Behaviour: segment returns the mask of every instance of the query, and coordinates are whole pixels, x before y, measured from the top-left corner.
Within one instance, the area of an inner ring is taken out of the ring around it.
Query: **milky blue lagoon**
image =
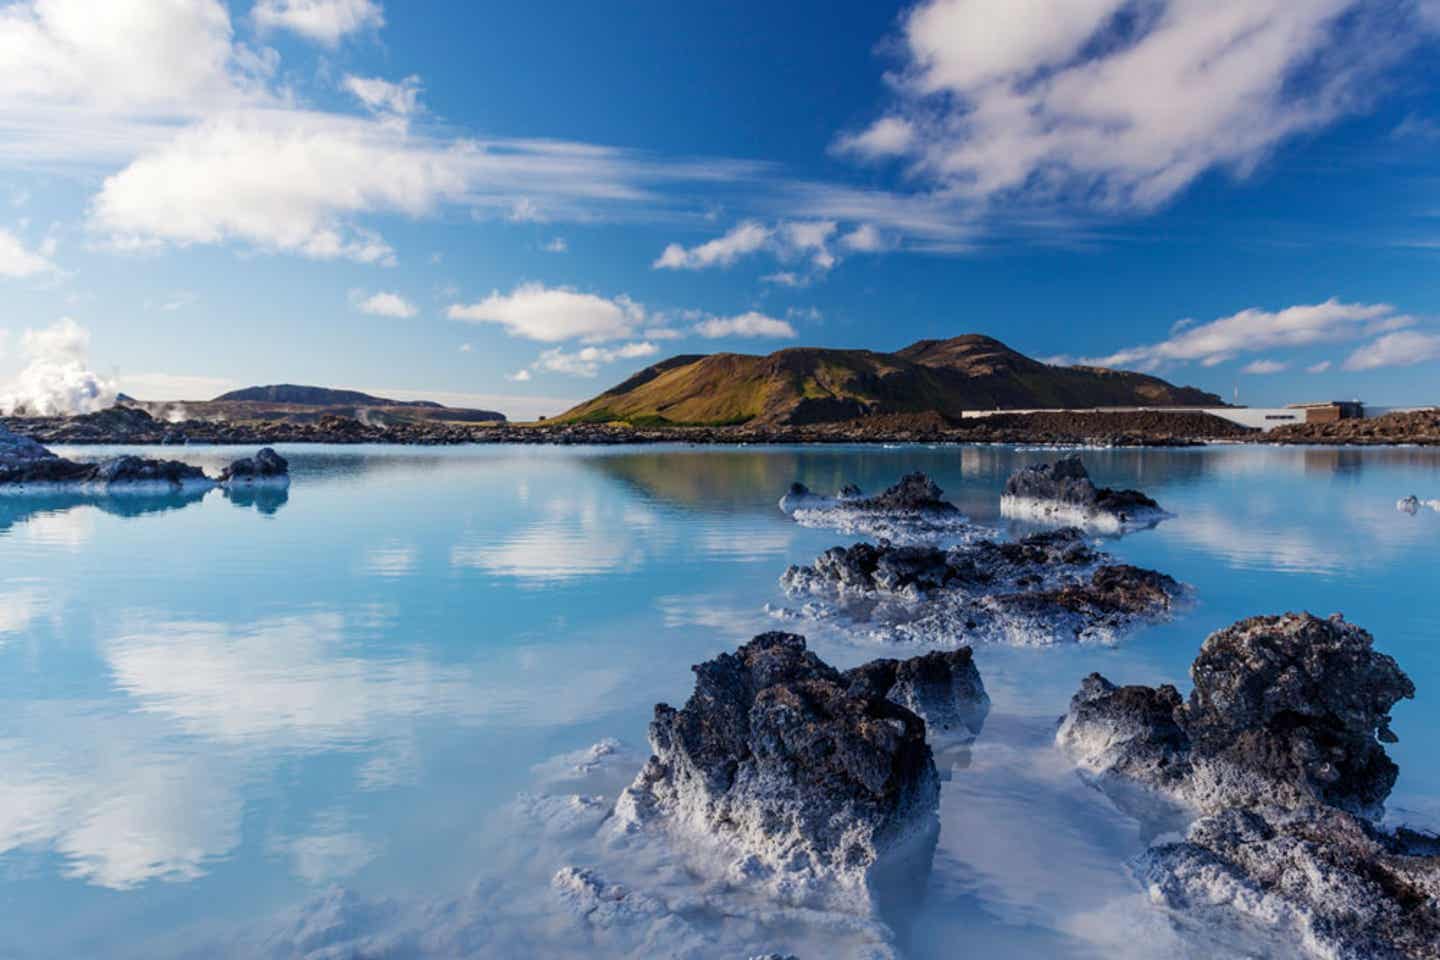
[[[795,525],[775,505],[792,479],[829,491],[850,480],[877,491],[913,468],[929,472],[974,521],[1000,528],[999,489],[1013,467],[1055,454],[1007,448],[286,448],[294,478],[287,495],[0,499],[0,958],[351,955],[364,943],[378,956],[667,956],[667,943],[706,943],[696,955],[745,958],[760,947],[811,956],[867,957],[886,939],[902,956],[1209,957],[1145,899],[1125,864],[1149,839],[1052,749],[1053,727],[1083,675],[1097,669],[1119,683],[1188,682],[1185,671],[1207,632],[1247,615],[1296,609],[1345,612],[1413,677],[1420,694],[1394,710],[1400,780],[1389,804],[1392,819],[1440,827],[1440,580],[1435,563],[1440,512],[1399,513],[1400,496],[1440,497],[1440,451],[1225,448],[1085,452],[1096,483],[1141,487],[1177,515],[1157,528],[1106,542],[1108,551],[1193,585],[1197,603],[1171,623],[1142,629],[1112,647],[979,648],[976,659],[994,704],[983,733],[969,753],[944,756],[940,845],[922,897],[891,912],[882,928],[799,914],[755,919],[768,905],[735,897],[693,900],[702,886],[679,852],[617,857],[544,815],[544,796],[614,796],[640,765],[653,703],[683,703],[693,687],[689,667],[767,628],[801,629],[822,657],[843,668],[893,651],[775,620],[765,605],[787,606],[776,580],[785,567],[852,538]],[[549,878],[565,864],[596,865],[613,879],[694,909],[648,952],[627,933],[577,921],[550,891]],[[1233,931],[1234,954],[1287,955],[1255,932]],[[556,758],[609,738],[621,743],[589,768]],[[184,448],[183,458],[213,469],[250,450]],[[90,459],[111,451],[76,447],[61,454]]]

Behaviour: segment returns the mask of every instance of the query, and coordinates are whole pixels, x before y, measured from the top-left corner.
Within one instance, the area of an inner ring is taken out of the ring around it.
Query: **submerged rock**
[[[1069,456],[1052,463],[1027,466],[1014,471],[1006,482],[1001,501],[1002,516],[1058,522],[1115,531],[1153,525],[1168,516],[1153,499],[1138,491],[1095,487],[1079,456]]]
[[[732,859],[731,878],[792,904],[837,903],[870,905],[869,879],[883,863],[914,854],[928,863],[938,832],[938,780],[922,719],[864,683],[856,683],[806,650],[804,637],[770,632],[694,668],[697,688],[681,710],[658,704],[649,731],[654,754],[617,803],[615,824],[621,834],[657,825],[719,847]]]
[[[244,485],[279,485],[288,484],[289,478],[288,461],[269,447],[264,447],[254,457],[235,460],[221,472],[219,482],[225,486]]]
[[[1154,787],[1205,813],[1230,807],[1330,805],[1364,816],[1378,816],[1399,772],[1378,741],[1394,742],[1388,710],[1399,700],[1414,697],[1414,686],[1391,657],[1373,651],[1371,634],[1336,617],[1322,619],[1305,613],[1250,618],[1209,636],[1191,668],[1194,690],[1183,705],[1175,688],[1116,687],[1097,674],[1085,680],[1057,734],[1059,744],[1084,768],[1098,775],[1116,775]]]
[[[1374,824],[1399,772],[1381,744],[1395,741],[1388,712],[1398,700],[1414,697],[1414,686],[1391,657],[1373,651],[1371,634],[1339,618],[1292,614],[1245,619],[1208,637],[1191,669],[1194,690],[1185,702],[1174,687],[1116,686],[1095,673],[1085,679],[1056,735],[1059,746],[1108,788],[1146,788],[1203,815],[1189,827],[1184,840],[1154,846],[1138,860],[1138,870],[1154,901],[1175,909],[1236,915],[1295,934],[1307,951],[1326,958],[1436,957],[1440,936],[1440,841],[1408,831],[1387,832]]]
[[[1109,557],[1093,549],[1078,530],[1070,528],[1031,535],[1013,543],[984,540],[945,549],[929,546],[862,543],[829,549],[808,566],[791,566],[780,579],[788,596],[819,598],[829,605],[807,611],[822,618],[838,614],[856,622],[872,624],[892,638],[948,645],[969,639],[1025,643],[1048,643],[1063,640],[1107,639],[1140,619],[1162,616],[1183,596],[1183,588],[1171,578],[1158,572],[1108,562]]]
[[[843,676],[850,682],[850,692],[868,696],[884,697],[906,708],[925,721],[927,732],[932,738],[939,735],[971,742],[981,733],[990,705],[990,700],[974,662],[971,648],[963,647],[953,651],[935,651],[906,660],[878,659],[846,672]]]

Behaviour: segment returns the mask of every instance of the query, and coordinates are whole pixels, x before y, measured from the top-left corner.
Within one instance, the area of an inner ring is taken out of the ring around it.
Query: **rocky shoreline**
[[[47,444],[136,444],[268,445],[286,443],[447,445],[472,444],[622,445],[663,443],[712,444],[866,444],[915,443],[960,444],[983,443],[1123,447],[1166,447],[1245,442],[1285,445],[1440,445],[1440,412],[1393,414],[1372,419],[1286,426],[1265,434],[1203,412],[1150,411],[1009,413],[959,420],[932,414],[877,415],[856,420],[798,426],[645,426],[574,422],[479,424],[426,421],[380,424],[327,414],[312,421],[246,420],[156,420],[140,408],[118,407],[74,417],[14,417],[5,422],[9,429]]]

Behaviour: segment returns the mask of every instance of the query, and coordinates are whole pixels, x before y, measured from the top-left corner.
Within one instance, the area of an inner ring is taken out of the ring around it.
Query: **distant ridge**
[[[368,404],[378,406],[443,408],[442,404],[430,401],[402,401],[370,395],[359,391],[290,384],[253,386],[228,392],[214,398],[213,402],[258,402],[315,406],[326,406]]]
[[[637,425],[688,424],[716,425],[746,423],[785,425],[843,421],[876,414],[931,412],[956,419],[966,410],[1029,409],[1146,406],[1224,406],[1221,397],[1192,387],[1178,387],[1154,376],[1097,367],[1049,365],[1025,356],[989,336],[970,334],[944,340],[923,340],[894,353],[804,347],[781,350],[764,356],[727,353],[677,356],[657,363],[555,419],[588,422],[624,421]]]

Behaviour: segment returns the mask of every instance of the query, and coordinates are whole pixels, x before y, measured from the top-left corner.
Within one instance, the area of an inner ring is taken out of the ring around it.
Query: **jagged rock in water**
[[[876,496],[855,499],[851,505],[857,509],[881,512],[917,512],[958,513],[958,508],[943,499],[943,492],[935,482],[922,472],[913,472],[904,476],[898,483]]]
[[[885,697],[911,711],[925,721],[930,737],[942,736],[972,742],[981,732],[991,703],[974,662],[971,648],[963,647],[952,651],[935,651],[906,660],[877,659],[843,674],[850,684],[850,692],[868,696]]]
[[[1059,744],[1087,771],[1144,782],[1205,813],[1232,807],[1330,805],[1364,816],[1378,816],[1399,772],[1378,741],[1394,742],[1388,710],[1399,700],[1414,697],[1414,686],[1391,657],[1373,651],[1371,634],[1336,617],[1322,619],[1305,613],[1249,618],[1209,636],[1190,670],[1195,687],[1184,705],[1173,688],[1116,687],[1097,675],[1086,679],[1057,735]]]
[[[1433,959],[1440,955],[1440,840],[1404,829],[1389,833],[1348,812],[1327,806],[1288,811],[1229,809],[1194,822],[1183,841],[1155,845],[1137,861],[1137,871],[1153,902],[1191,915],[1238,916],[1292,937],[1313,956],[1341,960]]]
[[[280,485],[289,483],[289,474],[288,461],[269,447],[264,447],[254,457],[235,460],[221,472],[219,482],[223,485]]]
[[[945,549],[929,546],[860,543],[828,550],[808,566],[791,566],[781,577],[781,586],[790,597],[816,597],[829,606],[806,609],[822,617],[837,612],[856,622],[874,624],[897,639],[911,639],[932,644],[952,645],[961,640],[997,640],[1014,643],[1040,643],[1081,639],[1108,639],[1138,620],[1165,615],[1185,592],[1173,579],[1157,572],[1106,562],[1109,558],[1093,549],[1078,530],[1070,528],[1031,535],[1013,543],[984,540]]]
[[[907,542],[924,542],[942,536],[962,534],[973,529],[957,507],[943,499],[943,492],[926,474],[915,472],[905,476],[896,484],[878,495],[865,497],[857,486],[847,483],[835,497],[820,496],[796,481],[779,503],[781,509],[803,525],[829,528]]]
[[[616,804],[615,828],[621,836],[656,825],[718,847],[732,859],[731,878],[793,904],[832,903],[865,910],[872,903],[868,880],[883,865],[915,855],[927,868],[938,831],[938,779],[921,718],[874,692],[853,688],[845,676],[806,650],[804,637],[771,632],[695,668],[696,690],[681,710],[658,704],[649,733],[654,754]]]
[[[1095,673],[1085,679],[1058,731],[1057,743],[1105,786],[1145,787],[1201,813],[1183,840],[1154,846],[1138,860],[1138,869],[1154,901],[1175,909],[1236,914],[1295,935],[1307,950],[1323,958],[1440,957],[1440,841],[1405,830],[1387,832],[1365,818],[1378,818],[1398,772],[1381,744],[1394,741],[1388,712],[1398,700],[1414,697],[1414,686],[1391,657],[1373,651],[1371,634],[1337,617],[1292,614],[1248,618],[1209,636],[1191,668],[1194,689],[1186,702],[1173,687],[1116,686]]]
[[[1168,516],[1153,499],[1138,491],[1095,487],[1079,456],[1069,456],[1052,463],[1027,466],[1014,471],[1006,482],[1001,501],[1002,516],[1057,522],[1114,531],[1153,525]]]
[[[81,463],[60,457],[31,439],[17,435],[0,425],[0,492],[42,491],[60,488],[115,490],[133,489],[154,490],[162,489],[179,490],[212,484],[201,469],[178,461],[166,461],[130,456],[115,457],[96,463]]]

